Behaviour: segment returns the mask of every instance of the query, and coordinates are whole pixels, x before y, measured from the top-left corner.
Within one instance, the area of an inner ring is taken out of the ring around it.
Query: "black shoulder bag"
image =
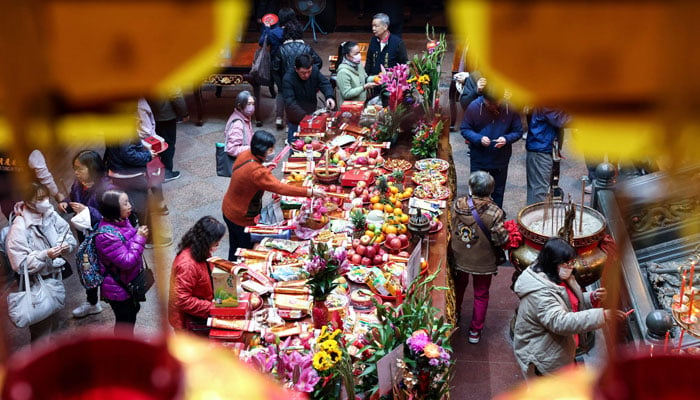
[[[494,246],[491,236],[490,231],[485,225],[481,219],[477,211],[471,196],[467,197],[468,204],[470,208],[471,213],[477,224],[484,233],[492,248],[497,260],[497,264],[500,265],[504,264],[506,262],[506,258],[504,250],[499,246]]]
[[[215,145],[215,150],[216,170],[217,176],[226,177],[231,177],[232,172],[232,168],[235,162],[236,157],[228,155],[225,150],[225,143],[220,143],[216,142]],[[243,121],[237,118],[232,121],[231,120],[231,124],[226,126],[224,132],[228,130],[229,126],[238,121]]]
[[[106,269],[109,274],[114,278],[115,282],[121,286],[130,296],[134,302],[142,302],[146,301],[146,294],[150,288],[155,284],[155,277],[152,269],[150,269],[143,255],[142,258],[144,264],[138,275],[133,280],[127,284],[124,284],[119,277],[118,274],[114,274],[112,270]]]

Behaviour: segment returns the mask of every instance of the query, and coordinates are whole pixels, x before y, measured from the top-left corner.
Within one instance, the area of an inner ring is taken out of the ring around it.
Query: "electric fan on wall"
[[[316,29],[322,34],[327,34],[321,28],[317,22],[315,17],[319,14],[325,9],[326,5],[326,0],[296,0],[296,8],[300,13],[309,17],[308,23],[304,26],[304,32],[310,25],[313,33],[313,38],[314,42],[317,42],[316,33]]]

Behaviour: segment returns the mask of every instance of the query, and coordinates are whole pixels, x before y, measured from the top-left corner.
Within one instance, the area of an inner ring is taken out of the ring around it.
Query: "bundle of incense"
[[[263,337],[268,331],[274,334],[278,337],[286,337],[290,336],[299,335],[302,331],[302,325],[298,322],[293,322],[295,323],[290,323],[283,325],[270,328],[263,333]]]
[[[259,234],[269,234],[273,235],[275,234],[279,234],[286,230],[296,229],[296,226],[269,226],[259,225],[257,226],[249,226],[244,228],[244,232],[248,233]]]
[[[218,257],[214,256],[207,259],[207,262],[214,264],[217,267],[230,273],[238,272],[241,268],[245,268],[245,265],[238,264],[228,260]]]
[[[277,293],[273,293],[272,299],[277,307],[282,308],[303,310],[307,310],[311,309],[312,304],[313,300],[310,294],[297,295]]]
[[[236,330],[248,332],[258,332],[260,329],[258,325],[255,321],[251,320],[239,319],[228,319],[212,317],[207,318],[207,326],[213,328],[231,330]]]
[[[284,268],[282,267],[291,268],[303,268],[305,264],[303,261],[299,261],[295,262],[278,264],[273,265],[273,268]],[[287,284],[290,282],[278,282]],[[296,286],[294,285],[287,285],[290,286]],[[292,282],[297,282],[295,281],[289,281]]]
[[[409,261],[409,257],[403,257],[396,255],[389,254],[385,254],[382,258],[383,262],[391,261],[403,263],[407,263]]]
[[[272,287],[274,283],[274,280],[266,275],[261,273],[258,271],[252,269],[248,269],[247,271],[247,275],[252,279],[267,287]]]
[[[369,142],[365,144],[368,148],[383,149],[388,149],[391,147],[391,143],[389,142],[375,143],[377,142]]]
[[[235,255],[238,257],[242,257],[248,259],[260,259],[265,260],[272,251],[270,250],[254,250],[241,248],[237,248]]]
[[[283,163],[283,173],[290,173],[294,171],[299,172],[303,172],[307,173],[312,172],[313,168],[313,163],[308,161],[304,161],[294,162],[288,161]]]
[[[346,199],[350,196],[349,195],[345,193],[335,193],[327,192],[326,195],[328,197],[334,197]]]
[[[296,287],[292,287],[278,286],[276,283],[273,288],[273,293],[279,294],[302,295],[306,295],[311,293],[310,289],[306,286]]]

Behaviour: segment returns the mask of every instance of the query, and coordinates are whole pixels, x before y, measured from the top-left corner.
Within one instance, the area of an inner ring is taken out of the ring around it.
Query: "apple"
[[[382,256],[386,255],[387,253],[385,249],[381,248],[380,248],[377,253],[377,255]]]
[[[404,246],[408,244],[408,236],[405,234],[401,234],[397,236],[400,241],[402,246]]]
[[[352,263],[357,265],[361,264],[362,258],[362,256],[358,254],[354,254],[352,257],[351,261]]]
[[[367,186],[367,182],[365,181],[360,181],[357,183],[357,187],[360,188],[365,188]]]
[[[378,265],[382,263],[383,261],[383,256],[378,254],[373,257],[373,265]]]
[[[332,184],[328,186],[328,192],[333,192],[333,193],[337,191],[337,186],[334,184]]]
[[[339,184],[336,188],[336,193],[343,193],[343,189],[341,185],[340,187]]]
[[[367,257],[362,257],[361,262],[360,264],[366,266],[370,266],[371,264],[371,259]]]
[[[387,243],[392,241],[395,238],[397,238],[397,235],[393,233],[388,233],[385,238]]]
[[[430,230],[434,230],[436,229],[438,225],[438,221],[434,220],[430,220],[429,227],[430,225]]]
[[[298,139],[293,142],[293,147],[298,150],[304,149],[303,148],[304,144],[305,144],[303,140],[299,139]]]
[[[361,244],[367,246],[371,241],[371,237],[367,235],[362,235],[360,238],[360,240]]]
[[[397,236],[390,241],[387,243],[389,243],[389,247],[393,249],[399,249],[402,247],[402,243],[400,239]]]
[[[354,248],[350,248],[352,249],[348,249],[346,253],[348,258],[351,259],[353,255],[357,254],[356,253]]]
[[[355,250],[356,254],[361,255],[359,256],[364,256],[366,255],[367,247],[364,245],[361,244],[357,246]]]
[[[376,159],[379,155],[379,151],[373,148],[373,149],[368,152],[368,156],[371,158],[375,158]]]
[[[407,258],[411,256],[410,255],[407,251],[402,251],[397,254],[399,257],[403,257]]]
[[[361,244],[360,239],[358,238],[354,239],[353,239],[352,243],[352,247],[354,248],[358,248],[356,247]]]
[[[370,194],[369,190],[365,189],[362,191],[362,195],[365,196],[369,197],[370,195]]]
[[[369,258],[373,258],[376,254],[376,249],[373,245],[371,246],[367,246],[366,248],[366,252],[365,256]]]
[[[382,164],[384,161],[383,157],[380,155],[376,157],[376,163],[378,164]]]
[[[371,157],[367,159],[367,164],[371,166],[373,166],[377,164],[376,159]]]

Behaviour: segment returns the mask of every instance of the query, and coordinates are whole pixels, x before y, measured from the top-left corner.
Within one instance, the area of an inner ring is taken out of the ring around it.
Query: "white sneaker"
[[[88,315],[93,314],[98,314],[104,310],[99,302],[95,305],[92,305],[88,302],[85,302],[80,306],[74,309],[72,313],[75,318],[82,318]]]

